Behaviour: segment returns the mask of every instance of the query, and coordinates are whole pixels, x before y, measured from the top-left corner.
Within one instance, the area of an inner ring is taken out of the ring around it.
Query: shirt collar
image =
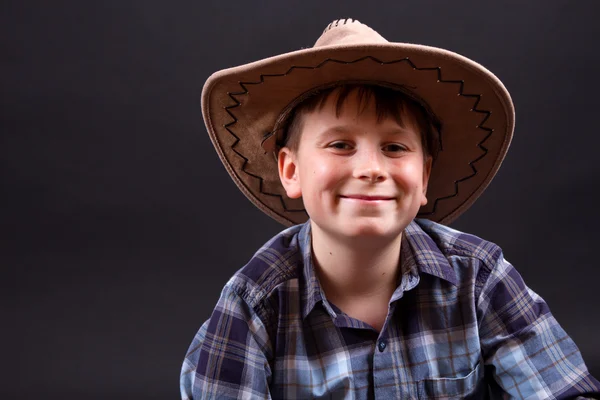
[[[447,281],[456,286],[459,282],[456,273],[449,263],[445,256],[431,237],[430,237],[414,219],[404,230],[402,241],[401,250],[402,276],[408,274],[415,276],[425,273]],[[310,219],[301,226],[298,236],[299,247],[302,254],[304,284],[301,288],[303,301],[302,317],[306,318],[318,302],[322,301],[329,314],[335,318],[335,312],[327,302],[315,272],[312,254],[311,229]],[[399,285],[401,280],[399,276]]]
[[[458,278],[455,271],[448,261],[445,255],[440,249],[438,245],[427,232],[423,230],[419,223],[419,219],[413,221],[405,228],[401,247],[402,255],[402,263],[407,269],[416,268],[419,273],[425,273],[445,280],[456,286],[458,283]]]

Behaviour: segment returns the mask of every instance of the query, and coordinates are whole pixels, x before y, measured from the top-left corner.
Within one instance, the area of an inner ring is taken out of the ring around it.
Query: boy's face
[[[340,115],[336,117],[335,107],[336,95],[330,96],[322,108],[304,114],[299,146],[296,154],[287,148],[280,149],[278,162],[281,181],[289,197],[294,198],[302,197],[304,205],[313,225],[327,234],[340,238],[375,236],[391,238],[397,237],[416,215],[420,207],[426,204],[426,191],[432,159],[424,156],[420,134],[411,115],[403,115],[404,129],[391,117],[378,122],[373,101],[360,114],[357,96],[352,93],[345,100]]]

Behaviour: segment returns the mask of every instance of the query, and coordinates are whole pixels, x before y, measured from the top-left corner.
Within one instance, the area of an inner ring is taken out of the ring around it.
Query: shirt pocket
[[[433,378],[425,379],[419,383],[418,389],[419,399],[448,399],[483,398],[480,396],[485,396],[483,376],[483,367],[480,361],[474,369],[465,376],[452,378]]]

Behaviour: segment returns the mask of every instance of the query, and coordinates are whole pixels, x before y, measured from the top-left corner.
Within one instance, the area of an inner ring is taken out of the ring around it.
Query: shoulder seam
[[[246,302],[249,305],[253,308],[271,294],[278,286],[287,281],[294,278],[295,273],[292,269],[274,268],[273,267],[271,279],[265,283],[264,287],[253,282],[252,279],[242,273],[236,273],[232,279],[226,284],[233,288]],[[283,259],[282,264],[288,264],[289,257],[294,255],[295,251],[287,253]],[[265,260],[261,260],[261,262],[266,262]]]
[[[481,267],[477,273],[475,280],[474,287],[474,299],[477,305],[479,300],[483,287],[487,281],[492,270],[492,267],[485,262],[483,262]]]

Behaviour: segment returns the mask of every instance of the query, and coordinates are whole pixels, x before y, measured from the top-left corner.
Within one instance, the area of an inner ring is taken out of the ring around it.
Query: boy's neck
[[[316,273],[328,299],[332,300],[334,304],[358,301],[388,302],[397,285],[397,278],[400,268],[400,256],[401,234],[388,240],[378,238],[371,240],[367,238],[341,239],[332,237],[313,225],[312,230],[312,247]]]

